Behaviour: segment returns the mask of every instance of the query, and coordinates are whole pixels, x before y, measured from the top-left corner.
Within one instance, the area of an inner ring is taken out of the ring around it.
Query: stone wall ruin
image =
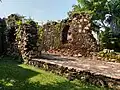
[[[48,33],[44,35],[49,38],[46,39],[42,41],[46,42],[44,43],[48,43],[49,40],[49,43],[49,44],[47,44],[49,48],[47,49],[49,53],[50,50],[50,53],[57,53],[62,55],[71,56],[88,56],[92,54],[91,52],[95,52],[98,51],[98,47],[96,39],[93,37],[92,32],[91,20],[89,15],[85,13],[83,14],[75,14],[71,17],[67,19],[62,21],[60,24],[58,35],[55,36],[58,37],[59,37],[59,46],[56,50],[56,48],[54,48],[53,41],[52,42],[51,39],[53,40],[55,37],[54,31],[56,31],[52,28],[56,26],[52,24],[52,25],[44,29],[45,31],[43,32]],[[51,45],[48,45],[50,44],[51,43]],[[49,29],[49,33],[48,31]]]
[[[36,23],[32,22],[31,23],[33,24],[22,24],[18,32],[17,33],[18,35],[16,40],[18,43],[18,48],[21,55],[25,63],[27,63],[29,59],[30,61],[32,58],[36,58],[36,57],[40,56],[41,52],[42,51],[38,51],[37,40],[38,40],[38,36],[37,31],[38,31],[36,25],[33,25]]]
[[[84,13],[85,14],[75,14],[72,16],[59,22],[48,22],[42,26],[43,30],[42,37],[42,44],[38,39],[38,31],[39,31],[34,22],[28,23],[30,24],[24,23],[20,25],[20,26],[16,28],[17,27],[10,28],[6,30],[7,32],[7,36],[8,40],[7,43],[8,47],[7,50],[7,54],[10,55],[21,56],[24,60],[28,60],[32,58],[39,57],[41,56],[41,50],[43,50],[49,53],[51,53],[68,56],[73,56],[77,57],[86,56],[90,56],[92,55],[91,52],[95,52],[98,51],[98,47],[97,42],[93,36],[92,33],[91,19],[89,15]],[[12,35],[13,37],[10,36]],[[39,48],[41,49],[38,49]]]
[[[37,29],[36,25],[34,21],[32,21],[28,24],[29,23],[24,23],[19,26],[19,27],[15,29],[11,29],[9,30],[8,28],[7,31],[8,32],[7,35],[8,33],[7,38],[8,38],[7,45],[8,43],[7,51],[7,55],[13,56],[16,57],[16,56],[21,57],[24,61],[24,63],[26,63],[33,58],[38,57],[39,57],[41,53],[42,52],[38,50],[38,46],[39,47],[37,44],[38,40],[38,27]],[[11,33],[11,30],[14,31],[14,34],[15,38],[13,38],[9,36],[9,33]],[[12,38],[12,40],[10,39]]]

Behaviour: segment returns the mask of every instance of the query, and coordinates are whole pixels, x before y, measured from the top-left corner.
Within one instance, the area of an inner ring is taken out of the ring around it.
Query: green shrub
[[[102,58],[107,60],[108,61],[120,62],[120,53],[118,53],[113,50],[108,49],[104,49],[104,50],[99,52],[98,55],[99,57],[103,57]]]
[[[112,49],[116,51],[120,51],[120,35],[114,35],[112,31],[113,30],[111,30],[108,28],[106,28],[105,31],[103,31],[101,32],[99,38],[100,36],[100,44],[101,50],[106,49]]]

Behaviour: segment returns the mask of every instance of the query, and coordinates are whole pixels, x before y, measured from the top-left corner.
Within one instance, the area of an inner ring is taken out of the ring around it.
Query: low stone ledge
[[[64,65],[56,62],[53,62],[49,60],[38,59],[40,60],[35,59],[34,60],[30,60],[28,63],[29,65],[33,65],[37,67],[41,68],[47,71],[50,71],[59,75],[64,76],[70,80],[72,80],[76,79],[88,82],[92,84],[94,84],[98,86],[113,88],[115,90],[120,90],[120,79],[112,78],[101,74],[97,74],[92,72],[91,71],[80,68],[75,68],[71,66]]]

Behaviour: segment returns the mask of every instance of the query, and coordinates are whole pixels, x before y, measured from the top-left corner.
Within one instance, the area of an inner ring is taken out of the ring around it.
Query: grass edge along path
[[[0,90],[110,90],[102,87],[98,87],[93,85],[87,84],[89,83],[84,83],[80,81],[76,80],[73,81],[69,81],[65,78],[54,74],[50,72],[47,72],[38,68],[31,66],[23,64],[20,64],[15,61],[16,60],[11,60],[13,59],[9,57],[5,57],[0,59]]]

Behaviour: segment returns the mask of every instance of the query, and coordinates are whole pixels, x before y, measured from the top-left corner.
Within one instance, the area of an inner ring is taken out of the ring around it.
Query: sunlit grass
[[[22,64],[18,64],[18,63],[14,61],[9,58],[6,57],[6,58],[0,60],[0,90],[108,90],[108,89],[96,87],[96,86],[88,84],[86,84],[77,80],[72,81],[68,81],[66,78],[56,75],[52,73],[48,72],[45,71],[35,67]]]

